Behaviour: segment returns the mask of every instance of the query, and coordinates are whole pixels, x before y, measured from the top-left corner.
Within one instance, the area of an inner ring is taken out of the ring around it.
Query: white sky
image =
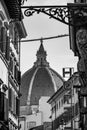
[[[47,60],[50,64],[50,67],[57,71],[61,76],[62,74],[62,68],[67,67],[74,67],[76,72],[77,64],[77,60],[78,58],[74,56],[73,52],[70,50],[69,43],[69,38],[67,37],[62,37],[64,38],[59,38],[51,40],[47,40],[43,42],[44,47],[47,52]],[[37,14],[32,15],[34,16],[29,17],[25,17],[24,19],[24,23],[27,33],[28,34],[27,39],[31,39],[44,37],[55,36],[63,34],[68,34],[68,26],[58,21],[53,19],[49,19],[49,16],[45,15],[41,13],[39,15]],[[33,66],[33,64],[36,60],[36,53],[39,48],[40,44],[40,41],[35,41],[37,42],[33,42],[21,43],[21,70],[22,74]],[[68,2],[69,3],[73,2],[73,0],[26,0],[28,1],[24,4],[27,5],[60,5],[64,5]]]

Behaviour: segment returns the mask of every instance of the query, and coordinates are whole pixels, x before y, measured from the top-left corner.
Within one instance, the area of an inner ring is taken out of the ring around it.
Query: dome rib
[[[21,80],[21,84],[20,91],[22,95],[20,99],[20,104],[21,106],[25,106],[26,104],[27,96],[25,95],[28,95],[29,85],[31,79],[34,72],[36,68],[34,67],[32,67],[32,68],[25,72],[22,76]]]
[[[35,72],[34,72],[30,82],[29,88],[27,101],[27,105],[30,105],[30,101],[32,88],[35,76],[39,68],[36,68]]]
[[[48,73],[52,80],[54,87],[55,93],[57,90],[57,88],[54,80],[52,75],[50,71],[51,70],[46,67],[46,69],[48,72]]]

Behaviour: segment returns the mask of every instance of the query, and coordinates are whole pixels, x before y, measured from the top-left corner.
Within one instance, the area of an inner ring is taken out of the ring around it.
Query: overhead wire
[[[48,40],[58,38],[69,36],[69,34],[61,34],[63,35],[59,35],[50,37],[43,37],[35,39],[22,40],[19,42],[30,42],[43,40]]]
[[[61,35],[54,36],[48,37],[43,37],[35,39],[30,39],[24,40],[20,40],[20,43],[23,42],[28,42],[39,41],[43,40],[41,41],[46,40],[48,40],[58,38],[69,36],[69,34],[63,34]],[[14,43],[15,42],[19,42],[19,41],[15,41],[11,40],[10,42]],[[6,41],[3,41],[4,44]],[[1,42],[0,41],[0,43],[1,43]]]

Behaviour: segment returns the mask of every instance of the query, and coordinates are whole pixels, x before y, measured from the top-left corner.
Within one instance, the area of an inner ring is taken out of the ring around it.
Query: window
[[[28,129],[32,128],[36,126],[36,122],[34,121],[30,121],[32,122],[27,122],[27,127]]]
[[[53,106],[51,112],[52,110],[52,115],[53,113]]]
[[[8,119],[8,99],[6,98],[4,93],[2,92],[0,92],[0,120],[5,121],[9,120]]]
[[[56,105],[56,109],[58,110],[58,102]]]
[[[16,99],[16,115],[19,115],[19,100],[17,96]]]
[[[17,66],[15,62],[14,69],[14,77],[16,80],[17,74]]]
[[[0,29],[1,33],[1,39],[0,40],[1,44],[0,45],[1,51],[5,53],[6,49],[6,39],[7,33],[5,27],[1,27],[1,31]]]
[[[80,3],[86,3],[86,0],[80,0]]]
[[[0,92],[0,120],[4,120],[4,93]]]
[[[10,46],[10,40],[9,36],[7,36],[6,41],[6,52],[5,56],[7,60],[9,60],[9,56]]]
[[[18,67],[15,61],[14,70],[14,77],[17,82],[18,82]]]
[[[11,52],[10,57],[10,61],[9,65],[10,71],[12,75],[12,77],[16,80],[18,84],[20,83],[21,75],[20,71],[19,70],[19,64],[17,62],[16,57],[15,59],[14,54],[15,53]]]
[[[86,103],[87,98],[85,96],[84,99],[84,107],[86,107],[87,106]]]
[[[63,106],[64,102],[63,97],[61,100],[61,106]]]
[[[15,27],[14,32],[14,47],[16,50],[18,54],[18,33]]]
[[[1,24],[0,29],[0,49],[4,54],[6,59],[9,60],[9,59],[8,55],[9,57],[8,53],[9,55],[9,50],[10,40],[8,36],[7,35],[7,29],[3,26]],[[1,21],[0,20],[0,22],[1,22]]]
[[[59,102],[59,109],[61,107],[60,100]]]
[[[14,92],[10,87],[9,89],[9,104],[10,110],[12,110],[14,114],[18,115],[19,113],[19,101],[18,97],[14,94]]]
[[[56,105],[52,107],[52,112],[53,114],[56,110]]]
[[[12,73],[13,75],[13,58],[11,54],[10,58],[10,62],[9,66],[10,70]]]
[[[11,109],[12,99],[12,90],[13,89],[9,88],[9,106]]]

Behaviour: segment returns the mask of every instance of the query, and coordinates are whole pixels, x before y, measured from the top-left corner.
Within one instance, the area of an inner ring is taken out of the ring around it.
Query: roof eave
[[[58,92],[62,89],[63,89],[63,86],[61,86],[50,98],[47,102],[47,103],[51,104],[53,100],[54,102],[56,98],[59,94]]]

